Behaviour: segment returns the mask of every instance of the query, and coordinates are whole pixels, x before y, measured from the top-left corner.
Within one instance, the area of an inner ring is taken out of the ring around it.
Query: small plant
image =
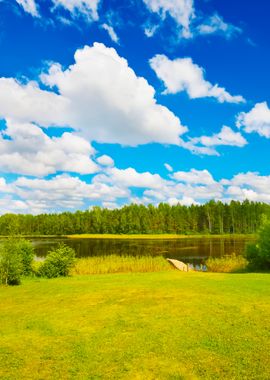
[[[237,256],[234,254],[230,255],[232,256],[225,256],[218,258],[209,257],[206,262],[207,270],[210,272],[231,273],[236,272],[244,272],[248,264],[248,262],[245,257],[241,256]]]
[[[19,285],[21,281],[21,276],[23,272],[22,256],[18,252],[9,242],[3,244],[0,249],[0,282],[5,285]]]
[[[75,262],[75,250],[70,247],[64,244],[59,244],[55,250],[49,252],[45,260],[42,264],[39,269],[39,275],[49,278],[53,278],[63,276],[68,276],[72,267],[74,266]]]

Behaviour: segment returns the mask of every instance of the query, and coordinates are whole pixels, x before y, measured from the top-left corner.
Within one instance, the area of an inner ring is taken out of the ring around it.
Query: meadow
[[[5,380],[24,379],[163,379],[270,379],[270,361],[269,357],[270,341],[269,317],[270,311],[270,274],[247,273],[243,274],[228,274],[168,271],[151,273],[130,273],[67,277],[49,280],[40,278],[24,279],[22,285],[17,287],[0,287],[0,378]]]

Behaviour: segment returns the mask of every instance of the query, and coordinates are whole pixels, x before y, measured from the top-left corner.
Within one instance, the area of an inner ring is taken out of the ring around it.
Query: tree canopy
[[[245,202],[232,201],[228,204],[217,201],[211,201],[203,205],[184,206],[179,204],[172,206],[161,202],[158,206],[133,204],[112,210],[95,206],[91,210],[38,215],[6,214],[0,216],[0,235],[14,235],[18,234],[29,235],[57,235],[91,233],[124,234],[159,234],[163,233],[184,234],[194,234],[198,233],[211,234],[240,233],[255,233],[260,226],[263,215],[270,216],[270,205],[246,200]]]

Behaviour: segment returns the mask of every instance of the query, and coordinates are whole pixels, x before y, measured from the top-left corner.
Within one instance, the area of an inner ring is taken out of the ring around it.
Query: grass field
[[[151,379],[270,379],[270,328],[269,324],[270,306],[270,274],[246,274],[184,273],[172,271],[170,272],[81,276],[51,280],[39,279],[24,280],[23,285],[16,287],[0,287],[0,379],[19,379]]]
[[[253,234],[235,234],[213,235],[188,235],[166,234],[74,234],[72,235],[66,235],[66,237],[71,238],[83,238],[92,239],[90,238],[97,239],[153,239],[177,239],[198,238],[252,238],[257,236]]]

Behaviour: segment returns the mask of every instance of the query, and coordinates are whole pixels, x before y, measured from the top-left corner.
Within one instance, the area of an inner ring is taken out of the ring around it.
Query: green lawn
[[[186,273],[172,271],[156,273],[97,275],[48,280],[24,280],[23,285],[16,287],[0,287],[0,379],[81,379],[127,379],[131,380],[166,379],[270,379],[270,274],[230,274]]]

